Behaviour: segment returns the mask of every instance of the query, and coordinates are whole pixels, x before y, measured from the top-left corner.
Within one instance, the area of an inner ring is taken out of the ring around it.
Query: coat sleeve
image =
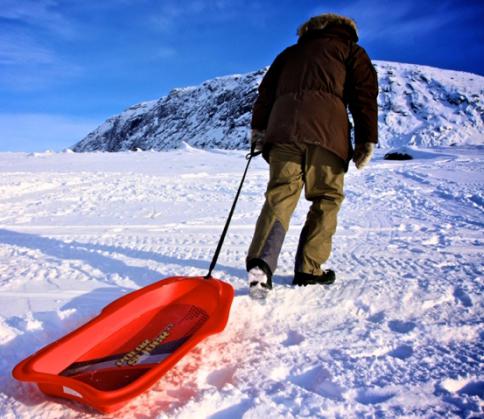
[[[378,83],[377,74],[365,50],[356,44],[355,48],[350,55],[347,65],[347,74],[345,86],[345,100],[353,117],[355,129],[355,144],[369,142],[374,143],[378,143],[378,108],[377,104],[378,88]]]
[[[260,84],[258,90],[258,95],[252,109],[251,129],[256,129],[261,131],[266,129],[271,111],[275,100],[279,77],[283,66],[284,56],[285,51],[278,55],[267,71]]]

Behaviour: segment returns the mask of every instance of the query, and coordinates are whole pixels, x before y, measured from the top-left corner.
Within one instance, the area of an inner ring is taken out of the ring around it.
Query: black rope
[[[216,265],[223,243],[229,226],[243,185],[251,160],[254,155],[252,151],[246,156],[247,164],[241,180],[240,184],[230,211],[223,231],[218,243],[216,250],[210,265],[207,275],[203,278],[207,279],[211,279],[212,278],[211,274]]]

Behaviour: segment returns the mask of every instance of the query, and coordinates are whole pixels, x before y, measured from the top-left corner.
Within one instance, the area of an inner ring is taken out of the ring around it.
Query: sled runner
[[[251,150],[240,185],[206,276],[192,277],[173,277],[165,279],[121,297],[104,308],[98,316],[69,334],[45,347],[21,362],[13,369],[13,376],[18,380],[35,382],[44,393],[74,400],[87,404],[103,412],[111,412],[118,409],[151,386],[191,349],[208,336],[222,331],[227,323],[234,294],[233,286],[211,276],[216,263],[236,205],[253,154]]]

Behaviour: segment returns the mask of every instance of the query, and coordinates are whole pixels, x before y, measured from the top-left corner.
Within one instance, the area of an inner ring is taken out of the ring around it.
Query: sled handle
[[[245,180],[252,157],[254,157],[254,153],[252,149],[251,152],[246,155],[247,163],[237,192],[230,211],[223,230],[222,234],[220,238],[215,252],[210,265],[207,275],[203,278],[208,279],[212,279],[212,272],[216,265],[223,243],[235,209],[243,184]]]

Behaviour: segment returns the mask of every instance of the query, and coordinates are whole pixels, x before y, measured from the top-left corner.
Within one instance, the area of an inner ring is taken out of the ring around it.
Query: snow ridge
[[[180,148],[185,143],[196,148],[248,149],[247,133],[250,125],[251,109],[257,94],[257,88],[267,68],[253,72],[222,77],[206,81],[199,86],[174,89],[168,95],[157,100],[140,103],[109,119],[85,138],[73,146],[73,150],[78,152],[99,151],[156,150],[167,150]],[[428,147],[483,143],[484,76],[417,65],[375,61],[380,86],[379,109],[380,146],[384,148],[407,145],[414,145]]]

